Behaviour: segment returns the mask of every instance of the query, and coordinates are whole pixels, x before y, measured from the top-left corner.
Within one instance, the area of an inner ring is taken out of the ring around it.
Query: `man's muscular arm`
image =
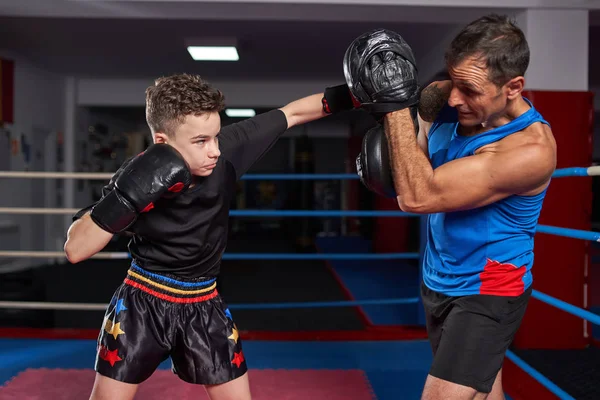
[[[440,81],[433,82],[424,89],[421,93],[418,109],[419,116],[423,121],[431,123],[435,120],[441,110],[447,102],[452,88],[452,82],[448,80]]]
[[[503,146],[471,156],[451,161],[434,170],[428,158],[419,148],[414,133],[413,121],[407,109],[386,115],[384,126],[389,148],[390,161],[398,204],[403,211],[426,214],[431,213],[456,211],[481,207],[499,200],[513,194],[525,193],[540,187],[547,183],[555,167],[555,153],[549,140],[541,135],[537,135],[535,140],[528,138],[526,142],[522,136],[509,139]]]
[[[384,121],[384,128],[388,143],[389,156],[398,204],[403,211],[416,211],[417,205],[422,193],[428,190],[427,184],[433,173],[432,165],[422,144],[423,133],[420,128],[418,139],[414,134],[414,120],[410,117],[410,111],[406,109],[387,114]]]
[[[425,87],[421,93],[417,116],[418,118],[418,133],[417,140],[418,144],[426,156],[429,157],[428,148],[428,137],[430,128],[441,110],[447,102],[449,97],[452,86],[451,80],[435,81]]]

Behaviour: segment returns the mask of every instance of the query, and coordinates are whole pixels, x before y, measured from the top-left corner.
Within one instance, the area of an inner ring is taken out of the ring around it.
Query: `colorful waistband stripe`
[[[144,270],[133,263],[132,262],[130,269],[151,279],[155,280],[162,281],[167,284],[171,284],[179,286],[196,288],[208,286],[216,282],[216,278],[212,278],[205,281],[191,282],[181,281],[160,275]]]
[[[128,271],[128,275],[133,278],[139,281],[146,283],[151,286],[164,290],[171,293],[183,295],[189,295],[205,293],[209,292],[216,288],[216,283],[214,283],[210,286],[206,288],[202,289],[194,290],[185,290],[173,288],[153,281],[132,271]]]
[[[140,268],[131,266],[133,267],[129,269],[127,278],[124,281],[125,284],[139,289],[151,295],[164,300],[177,303],[195,303],[210,300],[218,295],[216,288],[217,284],[215,279],[197,282],[191,282],[181,281],[151,273]],[[194,283],[193,288],[185,284]],[[193,289],[200,286],[202,289]]]
[[[129,285],[137,288],[149,294],[167,301],[178,303],[194,303],[206,301],[211,299],[217,296],[218,294],[216,290],[209,294],[204,296],[196,297],[178,297],[170,296],[166,294],[155,291],[137,282],[132,281],[129,279],[125,279],[125,283]]]

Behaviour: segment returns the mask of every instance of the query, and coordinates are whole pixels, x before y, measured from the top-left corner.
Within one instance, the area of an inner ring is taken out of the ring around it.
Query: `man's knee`
[[[421,400],[483,400],[487,399],[488,393],[482,393],[471,387],[459,384],[438,378],[428,374],[425,384]]]

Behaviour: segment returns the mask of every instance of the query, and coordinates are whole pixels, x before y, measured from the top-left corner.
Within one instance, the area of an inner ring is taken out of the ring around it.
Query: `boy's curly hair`
[[[184,123],[186,116],[191,115],[199,116],[206,113],[219,112],[224,109],[224,95],[197,75],[185,74],[178,74],[156,79],[155,84],[146,89],[146,119],[153,135],[159,131],[173,137],[178,126]]]

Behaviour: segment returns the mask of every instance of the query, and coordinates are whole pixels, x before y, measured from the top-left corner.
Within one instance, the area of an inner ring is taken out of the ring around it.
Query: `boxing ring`
[[[288,399],[304,398],[321,399],[383,399],[418,398],[431,360],[430,350],[422,324],[415,324],[420,326],[394,327],[387,326],[369,331],[361,338],[343,330],[328,334],[321,332],[316,339],[306,341],[288,332],[272,333],[270,337],[241,332],[250,369],[254,399],[274,398],[276,389]],[[57,334],[36,335],[31,329],[4,330],[0,343],[0,399],[35,398],[36,393],[60,393],[66,400],[88,396],[93,380],[92,369],[95,353],[94,331],[80,336],[58,330]],[[268,260],[283,263],[297,261],[349,262],[366,261],[372,263],[407,261],[420,264],[423,252],[423,216],[392,210],[266,210],[234,209],[230,211],[230,217],[259,218],[371,218],[421,218],[420,252],[389,253],[360,252],[358,247],[351,252],[323,251],[313,253],[283,252],[226,252],[222,260]],[[417,315],[421,307],[419,295],[366,298],[356,293],[347,295],[347,300],[318,301],[250,302],[233,301],[228,306],[234,313],[249,310],[338,309],[342,308],[379,309],[394,306],[411,307]],[[33,301],[0,301],[0,310],[21,310],[104,311],[109,304],[99,303]],[[555,397],[562,399],[576,398],[509,349],[507,358]],[[111,174],[97,173],[26,172],[0,171],[0,178],[35,179],[83,179],[109,181]],[[151,398],[158,388],[172,386],[170,392],[181,390],[177,398],[185,398],[187,387],[162,366],[140,390],[139,398]],[[600,316],[540,291],[533,290],[531,297],[595,325],[600,325]],[[358,180],[356,174],[246,174],[241,180]],[[536,233],[600,243],[600,233],[547,225],[538,225]],[[64,251],[49,251],[0,250],[0,257],[65,260]],[[2,214],[73,215],[80,209],[0,207]],[[587,168],[566,168],[556,170],[552,178],[574,178],[600,175],[600,165]],[[128,252],[102,251],[91,258],[99,260],[129,260]],[[66,395],[60,383],[77,381],[83,383]],[[420,278],[419,273],[415,278],[415,286]]]

